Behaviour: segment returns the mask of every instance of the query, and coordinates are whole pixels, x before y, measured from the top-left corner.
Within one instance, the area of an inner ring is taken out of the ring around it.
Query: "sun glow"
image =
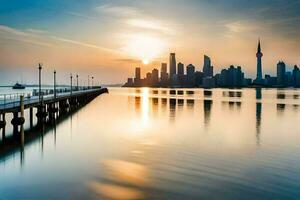
[[[138,35],[131,35],[128,39],[127,44],[124,48],[125,52],[138,59],[139,59],[146,65],[148,64],[163,53],[165,49],[166,44],[165,43],[162,39],[152,36],[140,34],[136,34]]]
[[[141,62],[144,62],[142,63],[146,65],[149,64],[149,60],[145,59]]]

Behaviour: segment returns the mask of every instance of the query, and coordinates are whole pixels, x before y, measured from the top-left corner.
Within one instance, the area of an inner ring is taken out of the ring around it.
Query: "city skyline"
[[[224,66],[235,65],[242,65],[245,72],[252,78],[256,78],[256,61],[251,53],[257,48],[253,44],[259,37],[263,40],[264,58],[263,65],[265,73],[274,75],[273,66],[277,64],[278,60],[285,60],[288,67],[300,63],[299,30],[299,15],[300,1],[294,1],[287,3],[281,0],[275,1],[243,1],[238,3],[234,0],[213,2],[207,1],[179,1],[161,0],[157,2],[135,1],[126,0],[109,2],[103,0],[95,1],[90,0],[82,2],[60,1],[37,1],[21,2],[13,0],[2,2],[0,21],[0,65],[1,71],[0,84],[12,83],[23,80],[32,83],[36,81],[35,67],[41,61],[49,73],[55,69],[60,73],[58,81],[64,84],[65,78],[70,72],[79,73],[83,78],[92,72],[104,83],[122,83],[132,72],[135,65],[141,65],[144,71],[148,71],[163,61],[168,59],[168,52],[176,52],[181,63],[193,63],[197,70],[202,67],[202,60],[200,56],[206,54],[213,58],[215,71],[220,71]],[[45,77],[45,83],[51,83],[51,75]]]
[[[261,46],[261,41],[259,38],[257,46],[256,59],[257,57],[256,70],[256,78],[252,79],[247,76],[240,65],[235,67],[232,63],[228,68],[224,68],[214,74],[214,67],[209,56],[204,55],[203,60],[203,70],[197,70],[193,64],[188,64],[186,67],[186,74],[184,68],[184,64],[180,62],[176,65],[176,53],[170,53],[169,60],[169,73],[167,73],[168,63],[161,63],[161,71],[160,78],[158,68],[152,69],[152,73],[147,71],[145,78],[141,78],[141,68],[136,66],[134,78],[128,78],[126,83],[122,86],[127,87],[195,87],[211,88],[218,87],[236,87],[240,88],[245,87],[300,87],[300,68],[295,64],[290,70],[282,60],[277,63],[276,70],[276,77],[263,72],[263,62],[262,60],[263,54]]]

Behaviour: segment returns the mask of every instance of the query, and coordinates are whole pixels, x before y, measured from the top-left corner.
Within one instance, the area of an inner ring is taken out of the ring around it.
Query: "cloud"
[[[92,44],[87,43],[79,41],[69,39],[55,36],[48,36],[51,38],[57,41],[64,42],[64,43],[68,43],[81,46],[85,47],[92,48],[100,50],[108,51],[116,53],[115,52],[117,51],[110,49],[106,48]]]
[[[152,30],[163,32],[163,33],[171,35],[175,34],[175,30],[168,27],[167,24],[157,20],[153,20],[137,19],[130,19],[126,21],[126,24],[133,27]]]
[[[61,42],[75,45],[83,47],[91,48],[109,52],[112,53],[120,53],[119,51],[103,47],[88,43],[84,42],[56,36],[54,35],[50,35],[45,31],[44,31],[37,29],[26,29],[26,31],[24,31],[12,28],[7,26],[1,25],[0,26],[0,38],[8,40],[10,40],[27,43],[34,45],[49,47],[51,47],[55,46],[55,42]]]
[[[138,59],[122,58],[124,59],[115,59],[115,61],[120,62],[132,64],[138,64],[142,62]]]
[[[52,44],[43,40],[39,35],[36,35],[36,32],[39,30],[35,30],[35,33],[33,33],[33,29],[29,29],[26,33],[26,31],[23,31],[9,27],[8,26],[0,25],[0,38],[7,40],[9,40],[21,42],[33,45],[44,46],[48,47],[52,46]]]
[[[35,34],[41,34],[46,33],[46,31],[38,29],[34,29],[30,28],[25,30],[27,31],[27,32]]]
[[[140,14],[140,13],[136,8],[127,6],[114,6],[110,4],[104,4],[106,5],[102,5],[95,8],[97,12],[98,12],[106,14],[113,16],[120,16],[118,17],[127,16],[135,16]]]

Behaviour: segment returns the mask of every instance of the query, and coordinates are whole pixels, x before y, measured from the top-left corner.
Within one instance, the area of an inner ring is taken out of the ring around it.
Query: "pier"
[[[38,92],[38,95],[34,95],[34,91],[32,94],[4,94],[0,95],[0,129],[2,129],[2,139],[6,138],[5,137],[5,127],[7,126],[6,115],[8,113],[12,113],[13,117],[11,121],[13,128],[14,133],[20,132],[21,126],[24,124],[25,120],[30,120],[30,126],[32,126],[34,114],[33,109],[37,109],[36,114],[38,124],[44,123],[49,120],[55,119],[59,113],[67,113],[68,111],[73,110],[86,104],[91,101],[98,96],[104,93],[108,92],[107,88],[95,87],[86,89],[73,91],[71,90],[69,91],[66,89],[57,93],[57,91],[51,94],[41,95]],[[29,108],[29,119],[24,118],[24,110]],[[43,94],[46,92],[41,92]]]

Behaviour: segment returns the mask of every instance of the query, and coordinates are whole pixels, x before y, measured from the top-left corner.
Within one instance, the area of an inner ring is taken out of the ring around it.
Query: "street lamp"
[[[56,101],[56,70],[54,70],[54,98]]]
[[[93,81],[94,77],[92,75],[92,90],[93,88]]]
[[[79,75],[78,77],[78,73],[76,76],[77,82],[77,92],[79,90],[78,79]]]
[[[41,63],[37,64],[39,65],[38,70],[39,68],[39,102],[41,102],[41,77],[42,79],[41,75],[42,65]]]
[[[88,74],[88,85],[87,86],[89,90],[89,80],[90,78]]]
[[[70,87],[71,91],[70,89],[70,94],[72,97],[72,83],[73,77],[71,72],[70,76],[70,80],[71,86],[70,84],[71,89]]]

